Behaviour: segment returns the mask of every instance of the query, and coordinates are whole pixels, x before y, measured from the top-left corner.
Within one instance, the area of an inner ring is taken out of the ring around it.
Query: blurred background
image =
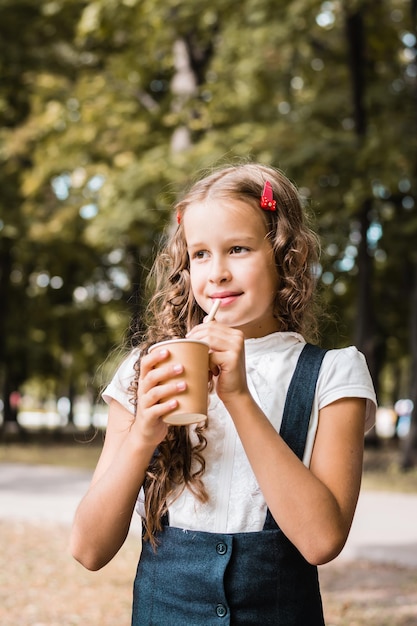
[[[164,0],[0,0],[0,458],[3,477],[9,462],[71,465],[92,471],[103,439],[93,434],[105,428],[106,416],[99,390],[111,377],[130,329],[138,327],[146,300],[145,280],[163,230],[172,221],[172,204],[182,188],[211,167],[251,158],[282,169],[297,184],[322,241],[321,265],[316,268],[319,288],[329,315],[322,314],[320,343],[329,348],[354,344],[365,354],[379,398],[377,425],[366,438],[364,489],[417,491],[417,80],[416,0]],[[2,605],[12,624],[127,624],[131,593],[123,602],[123,620],[101,603],[101,615],[86,616],[85,609],[97,608],[95,592],[110,605],[120,590],[120,570],[108,574],[109,594],[60,555],[68,532],[3,525]],[[415,591],[409,620],[365,613],[360,589],[357,622],[346,609],[353,596],[338,595],[333,624],[414,624],[417,613]],[[42,617],[31,594],[47,589],[42,611],[50,610],[60,579],[50,559],[66,578],[59,586],[61,607],[71,604],[74,616]],[[352,571],[352,585],[373,578],[383,590],[416,590],[414,573],[393,586],[376,577],[381,573],[366,566]],[[17,590],[30,574],[32,587],[25,589],[25,619],[16,610]],[[83,606],[77,614],[73,604],[81,584],[70,590],[68,584],[82,580]],[[333,607],[329,584],[336,580],[332,569],[325,592],[328,611]],[[19,478],[4,480],[8,494],[22,486]],[[132,569],[137,558],[136,542],[128,561]],[[375,588],[367,596],[375,604]]]
[[[105,420],[98,393],[114,369],[115,355],[131,324],[138,324],[146,298],[143,284],[162,230],[169,222],[176,194],[206,168],[250,158],[281,168],[297,184],[313,217],[324,248],[317,274],[329,315],[322,319],[322,344],[329,348],[355,344],[366,356],[383,411],[380,434],[404,439],[402,466],[414,465],[417,440],[413,408],[417,400],[417,131],[416,0],[357,1],[201,0],[0,0],[0,402],[3,433],[41,425],[49,427],[69,424],[104,426]]]

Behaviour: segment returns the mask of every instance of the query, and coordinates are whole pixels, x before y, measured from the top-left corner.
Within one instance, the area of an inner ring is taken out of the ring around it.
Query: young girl
[[[296,189],[280,171],[256,164],[246,164],[217,171],[195,184],[176,208],[178,225],[158,257],[152,277],[157,290],[149,305],[147,330],[138,347],[132,350],[103,395],[110,408],[104,447],[89,490],[77,509],[72,532],[73,557],[93,571],[109,562],[125,541],[136,504],[143,519],[143,542],[134,589],[132,625],[183,626],[237,625],[312,626],[324,625],[316,565],[335,559],[345,544],[353,518],[361,481],[364,430],[373,425],[376,399],[364,357],[354,347],[324,352],[306,343],[304,337],[314,329],[312,309],[317,263],[317,239],[308,227]],[[184,336],[210,344],[210,391],[207,421],[191,426],[168,426],[162,418],[178,404],[176,397],[185,390],[182,363],[155,367],[168,359],[168,349],[146,351],[155,341]],[[214,300],[222,300],[215,321],[204,322]]]

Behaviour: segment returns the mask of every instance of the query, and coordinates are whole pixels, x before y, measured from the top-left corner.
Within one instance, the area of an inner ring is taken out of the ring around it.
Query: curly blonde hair
[[[217,170],[195,183],[174,208],[179,223],[167,236],[148,278],[148,284],[153,290],[144,318],[146,329],[143,335],[133,337],[144,355],[150,345],[158,341],[183,336],[192,328],[203,321],[206,314],[196,302],[190,284],[189,262],[182,218],[188,206],[209,199],[235,199],[245,202],[263,215],[267,235],[273,247],[279,282],[274,304],[274,311],[280,331],[296,331],[311,339],[316,337],[317,327],[314,312],[314,297],[319,254],[318,238],[309,227],[307,216],[296,188],[282,172],[271,167],[253,163],[246,163]],[[145,539],[156,545],[155,535],[162,527],[162,517],[167,512],[168,504],[183,488],[188,487],[200,501],[205,502],[208,498],[202,479],[205,468],[203,452],[206,445],[204,432],[208,421],[195,427],[196,444],[192,445],[187,426],[169,426],[167,438],[158,446],[150,465],[145,480]],[[267,180],[271,183],[277,211],[262,211],[259,204],[264,184]],[[136,396],[140,366],[140,357],[135,365],[136,377],[131,387],[132,397]]]

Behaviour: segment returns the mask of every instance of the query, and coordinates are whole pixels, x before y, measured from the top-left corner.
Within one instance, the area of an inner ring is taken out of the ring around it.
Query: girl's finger
[[[165,356],[153,362],[153,367],[149,368],[149,367],[141,369],[141,373],[139,379],[139,386],[142,392],[146,392],[150,389],[168,380],[179,376],[183,373],[184,369],[183,365],[181,363],[167,364],[165,366],[155,367],[155,365],[163,361],[166,356]]]
[[[186,390],[187,386],[185,380],[178,380],[178,381],[162,385],[157,385],[151,388],[142,399],[142,404],[148,408],[157,405],[159,405],[165,402],[175,401],[175,406],[170,408],[175,408],[178,403],[176,396],[182,393]]]

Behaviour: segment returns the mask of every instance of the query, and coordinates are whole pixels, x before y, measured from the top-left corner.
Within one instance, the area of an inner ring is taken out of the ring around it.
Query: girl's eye
[[[199,259],[204,259],[207,255],[207,251],[203,250],[200,250],[193,253],[192,258]]]
[[[247,251],[247,248],[246,248],[242,246],[233,246],[232,250],[231,248],[231,253],[234,254],[240,254]]]

